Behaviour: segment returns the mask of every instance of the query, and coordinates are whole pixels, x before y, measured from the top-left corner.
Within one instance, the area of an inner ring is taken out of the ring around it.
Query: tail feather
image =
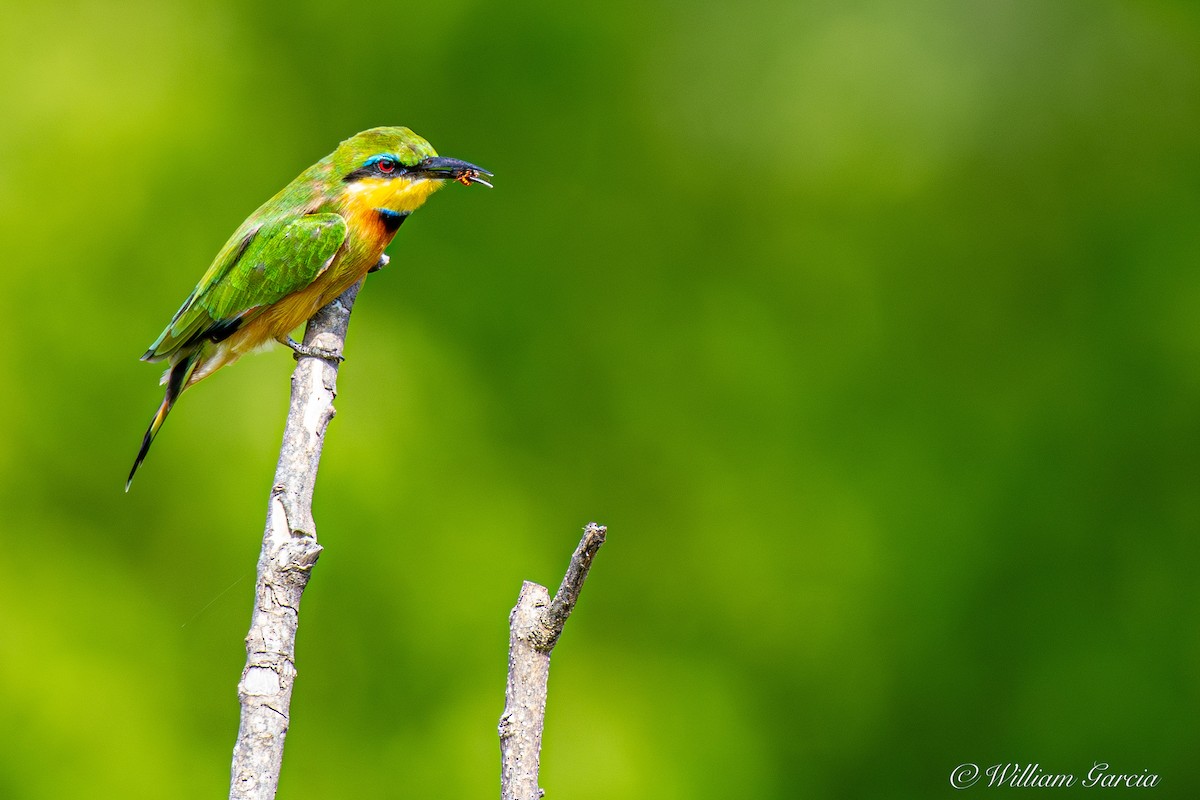
[[[167,374],[165,395],[145,434],[125,485],[125,491],[128,492],[134,477],[145,458],[155,437],[186,385],[198,362],[198,353],[193,353],[172,365]]]

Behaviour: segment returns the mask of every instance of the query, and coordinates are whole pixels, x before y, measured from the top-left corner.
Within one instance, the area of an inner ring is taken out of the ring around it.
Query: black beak
[[[453,180],[468,185],[472,183],[479,183],[492,189],[492,184],[480,176],[492,177],[492,173],[473,164],[458,159],[443,157],[428,157],[406,171],[410,174],[416,174],[423,177],[442,180]]]

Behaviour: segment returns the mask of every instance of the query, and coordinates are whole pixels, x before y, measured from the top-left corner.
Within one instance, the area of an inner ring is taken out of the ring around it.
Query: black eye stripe
[[[400,161],[391,155],[377,155],[370,158],[360,167],[343,176],[343,182],[347,183],[369,177],[394,177],[405,173],[405,169]]]

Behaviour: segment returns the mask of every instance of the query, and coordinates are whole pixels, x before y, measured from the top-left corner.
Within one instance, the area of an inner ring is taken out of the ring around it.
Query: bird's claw
[[[345,362],[345,357],[333,351],[318,347],[305,345],[297,342],[289,336],[283,343],[292,350],[294,358],[298,360],[303,356],[320,358],[338,363]]]
[[[378,271],[385,267],[389,263],[390,259],[386,254],[382,254],[376,264],[369,268],[368,273],[373,273]]]

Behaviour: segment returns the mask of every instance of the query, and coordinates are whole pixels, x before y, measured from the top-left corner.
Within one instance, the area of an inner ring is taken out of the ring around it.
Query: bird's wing
[[[158,361],[183,348],[191,347],[206,338],[217,342],[230,335],[264,308],[309,285],[327,268],[346,239],[347,225],[339,214],[321,213],[289,218],[253,229],[243,237],[229,242],[165,329],[141,359],[148,361]]]

